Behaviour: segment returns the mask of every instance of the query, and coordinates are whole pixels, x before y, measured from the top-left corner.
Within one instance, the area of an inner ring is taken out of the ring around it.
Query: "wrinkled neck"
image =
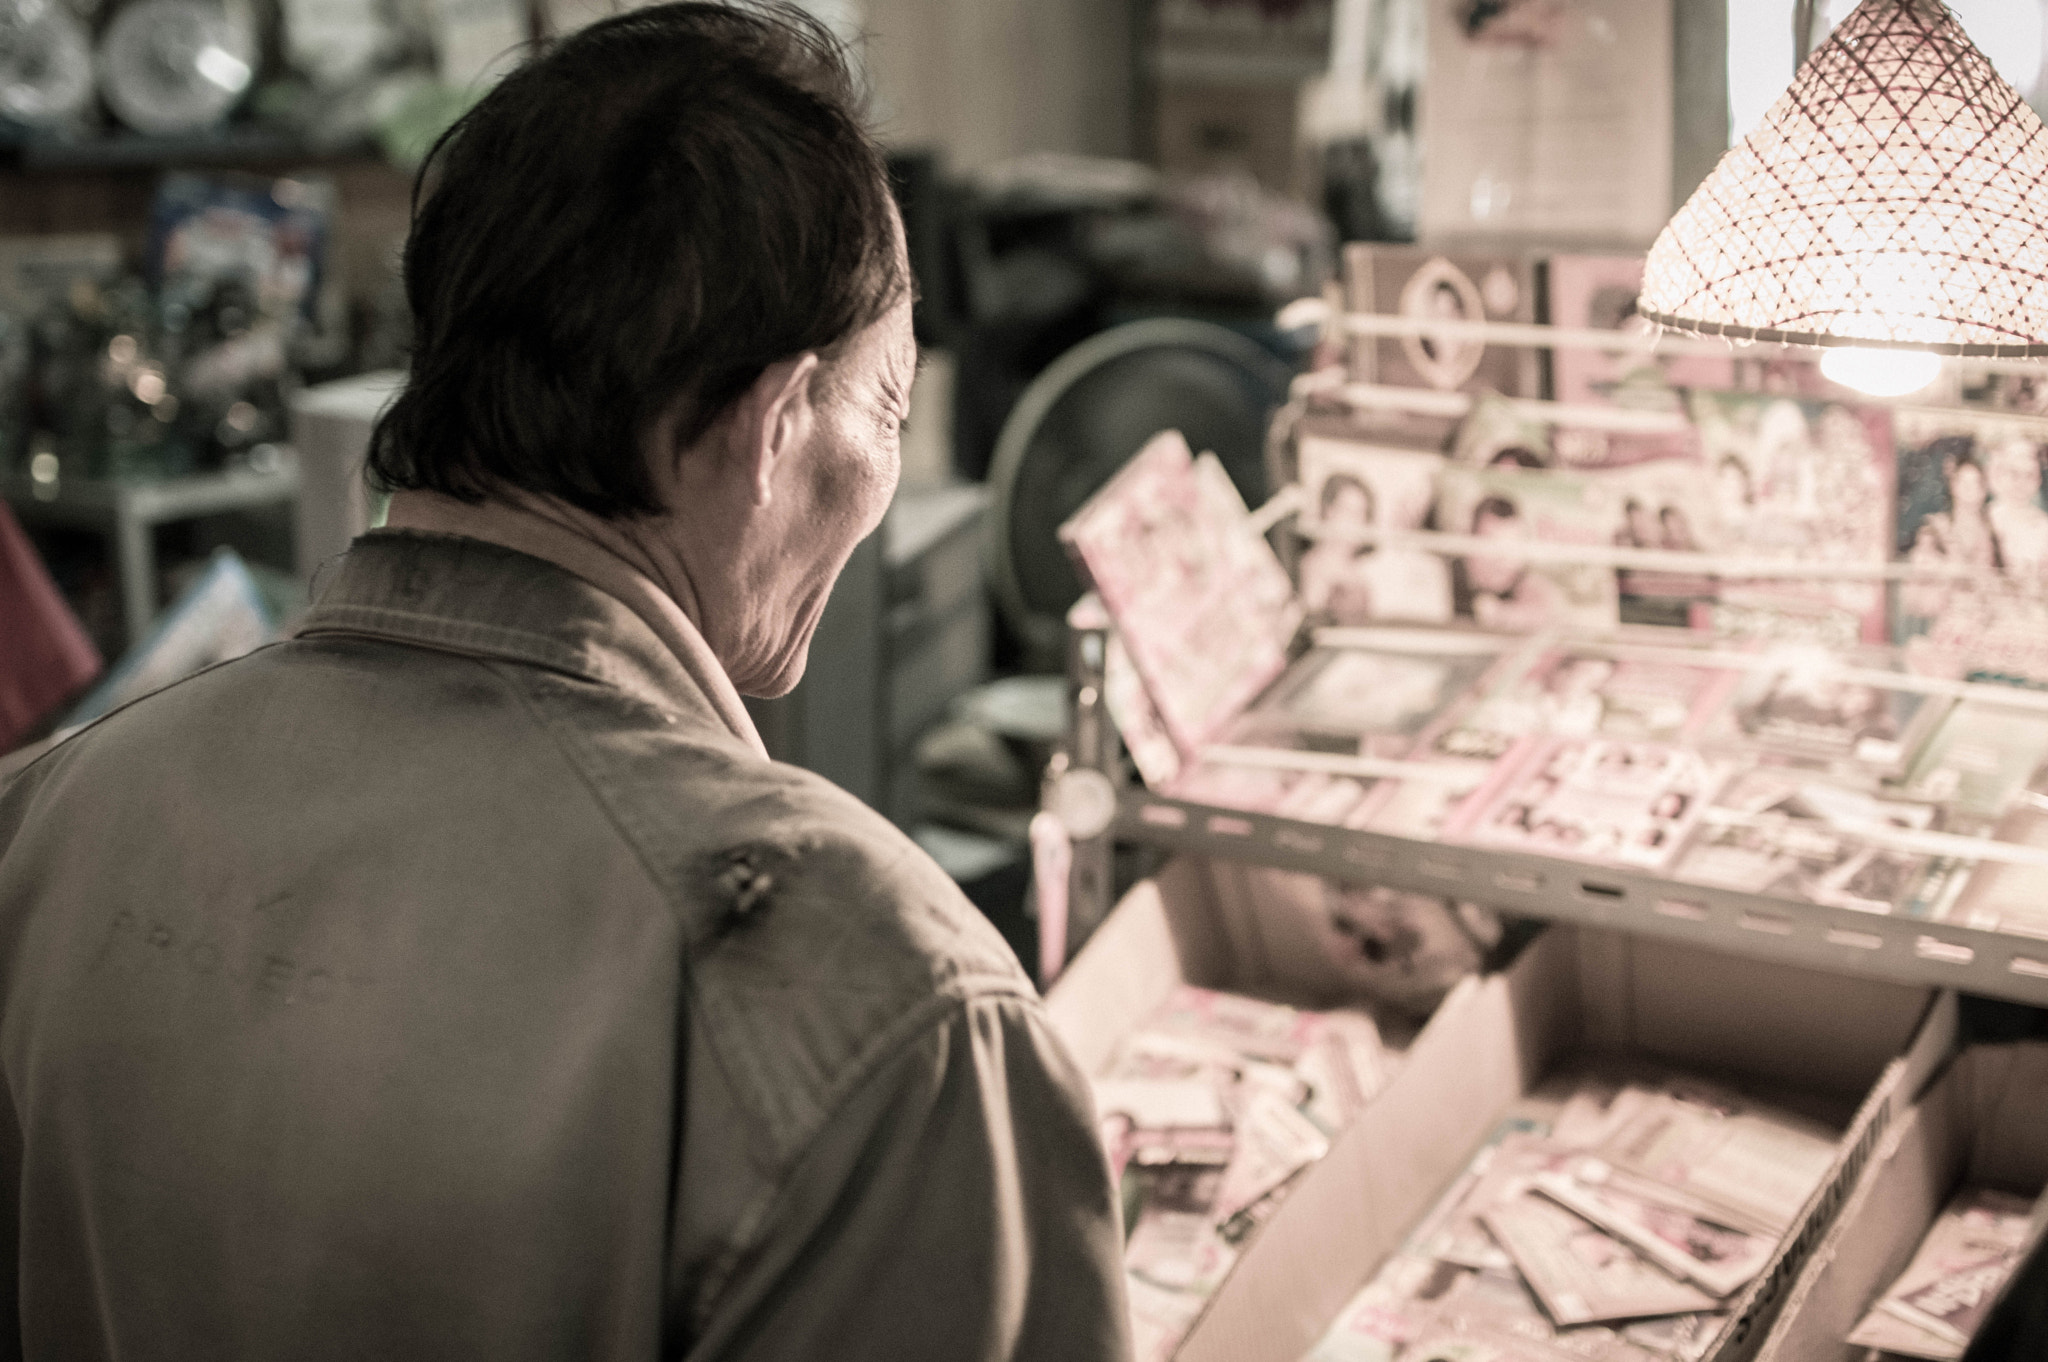
[[[704,639],[700,598],[681,559],[638,522],[608,520],[558,500],[510,490],[477,505],[429,491],[402,491],[391,496],[388,527],[474,538],[551,562],[615,597],[647,623],[705,694],[732,732],[765,757],[765,748],[723,663]]]

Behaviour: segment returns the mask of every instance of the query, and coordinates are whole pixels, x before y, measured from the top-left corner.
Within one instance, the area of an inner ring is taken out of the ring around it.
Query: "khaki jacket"
[[[549,563],[473,540],[384,531],[360,539],[297,636],[120,710],[26,768],[0,794],[0,1196],[0,1350],[39,1359],[1120,1359],[1127,1355],[1117,1218],[1085,1088],[1004,942],[912,842],[847,795],[742,743],[648,626],[616,599]]]

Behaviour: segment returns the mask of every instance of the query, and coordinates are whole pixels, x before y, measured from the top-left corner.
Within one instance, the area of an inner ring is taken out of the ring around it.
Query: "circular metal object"
[[[1073,840],[1088,840],[1099,836],[1108,830],[1115,817],[1117,798],[1114,786],[1106,774],[1091,768],[1069,768],[1052,782],[1044,797],[1044,808],[1055,816]]]
[[[1248,502],[1257,504],[1265,494],[1264,439],[1270,413],[1284,401],[1291,372],[1287,365],[1253,340],[1214,323],[1172,318],[1131,322],[1094,336],[1058,358],[1026,388],[1000,432],[990,470],[992,498],[989,575],[998,606],[1039,665],[1056,665],[1064,647],[1066,610],[1082,592],[1081,581],[1057,538],[1057,529],[1151,437],[1162,429],[1180,429],[1194,450],[1215,452]]]
[[[51,0],[0,0],[0,115],[35,128],[60,124],[78,116],[92,100],[94,86],[90,39],[79,19]]]
[[[148,135],[173,135],[201,130],[221,121],[252,83],[254,59],[248,35],[218,10],[192,0],[144,0],[121,11],[108,28],[99,51],[101,83],[108,105],[125,124]]]

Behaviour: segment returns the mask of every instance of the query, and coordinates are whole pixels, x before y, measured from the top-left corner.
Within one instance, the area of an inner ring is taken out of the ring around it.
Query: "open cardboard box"
[[[1740,1297],[1718,1347],[1727,1355],[1751,1350],[1878,1140],[1954,1043],[1954,998],[1899,984],[1838,976],[1592,929],[1553,925],[1502,974],[1460,982],[1413,1042],[1398,1073],[1259,1231],[1180,1347],[1184,1362],[1296,1362],[1463,1167],[1506,1110],[1574,1053],[1613,1053],[1658,1059],[1776,1091],[1798,1091],[1847,1122],[1834,1166],[1789,1233],[1773,1265]],[[1301,992],[1283,953],[1244,946],[1272,935],[1271,923],[1254,923],[1255,905],[1196,859],[1183,857],[1129,892],[1048,996],[1052,1023],[1087,1072],[1100,1072],[1123,1038],[1183,982],[1289,1000]]]
[[[1979,1045],[1968,1048],[1889,1129],[1846,1198],[1840,1214],[1785,1297],[1785,1308],[1757,1354],[1757,1362],[1853,1362],[1867,1351],[1843,1341],[1904,1268],[1943,1206],[1964,1184],[1981,1184],[2040,1198],[2048,1178],[2048,1043]]]

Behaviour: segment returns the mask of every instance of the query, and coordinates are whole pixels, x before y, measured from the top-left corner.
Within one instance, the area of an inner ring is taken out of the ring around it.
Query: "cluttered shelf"
[[[120,132],[91,137],[34,137],[0,138],[0,167],[27,173],[95,170],[127,170],[201,166],[220,167],[298,166],[380,159],[382,154],[366,139],[332,146],[271,129],[250,126],[212,129],[193,134],[165,135]]]
[[[242,466],[174,476],[124,479],[38,479],[34,474],[0,478],[0,494],[21,518],[84,525],[105,525],[127,515],[149,523],[289,500],[298,490],[297,460],[285,447],[272,447],[271,455],[260,466]]]
[[[1813,657],[1547,635],[1531,640],[1462,630],[1331,630],[1188,771],[1118,792],[1115,837],[1544,918],[1610,928],[1835,971],[2048,1005],[2048,925],[2030,888],[2048,865],[2036,771],[2048,756],[2048,698],[2037,692],[1916,677],[1904,671],[1827,664]],[[1130,685],[1082,673],[1075,688],[1087,706]],[[1400,759],[1338,751],[1374,747],[1407,749]],[[1162,751],[1138,738],[1156,772]]]
[[[1071,519],[1061,535],[1100,597],[1076,611],[1075,732],[1099,728],[1117,738],[1077,745],[1047,807],[1090,803],[1058,791],[1061,780],[1110,778],[1103,837],[1300,872],[1294,892],[1313,896],[1314,878],[1641,934],[1830,971],[2048,1005],[2048,696],[2048,419],[2034,412],[2037,372],[2011,361],[1951,364],[1909,400],[1873,400],[1830,381],[1809,352],[1677,343],[1557,312],[1630,262],[1554,258],[1546,284],[1555,326],[1493,306],[1537,291],[1505,263],[1371,247],[1346,261],[1349,289],[1374,278],[1382,296],[1458,303],[1440,336],[1430,318],[1325,311],[1325,364],[1301,380],[1269,446],[1275,497],[1251,512],[1212,461],[1163,436]],[[1099,919],[1103,883],[1074,880],[1073,922]],[[1089,827],[1076,837],[1071,864],[1088,866]],[[1141,782],[1127,788],[1118,738]]]

